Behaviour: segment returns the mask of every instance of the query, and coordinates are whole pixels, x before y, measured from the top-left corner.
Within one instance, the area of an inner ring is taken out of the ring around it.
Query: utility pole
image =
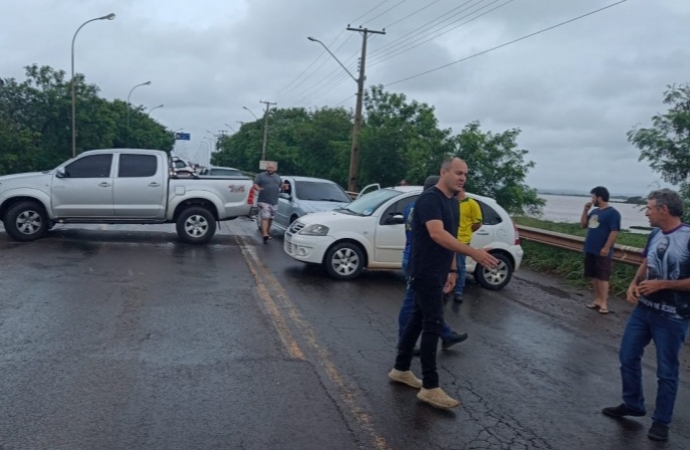
[[[264,117],[264,133],[263,140],[262,155],[261,160],[265,162],[266,156],[267,139],[268,123],[268,113],[271,105],[275,105],[278,103],[266,101],[261,100],[260,103],[264,103],[266,106]]]
[[[352,31],[359,31],[363,36],[358,79],[356,80],[358,87],[355,114],[353,134],[351,151],[350,166],[348,182],[348,190],[356,193],[357,187],[359,152],[359,138],[362,125],[362,112],[365,77],[365,68],[367,44],[368,37],[370,33],[375,34],[385,34],[385,29],[381,31],[370,30],[366,28],[352,28],[348,25],[347,30]]]

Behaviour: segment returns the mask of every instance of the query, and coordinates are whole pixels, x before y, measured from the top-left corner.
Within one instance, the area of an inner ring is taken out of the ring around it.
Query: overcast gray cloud
[[[348,24],[386,30],[387,34],[370,39],[367,83],[385,85],[471,55],[604,6],[615,0],[471,0],[355,0],[345,1],[305,0],[195,0],[114,0],[6,0],[0,18],[0,77],[24,78],[24,66],[35,63],[69,71],[71,37],[82,22],[114,11],[117,20],[91,23],[82,29],[76,41],[76,70],[100,87],[104,97],[125,99],[132,86],[151,79],[152,85],[138,88],[131,97],[134,104],[150,107],[165,104],[151,114],[170,129],[191,131],[192,142],[177,145],[178,152],[194,156],[204,135],[253,119],[241,106],[248,106],[258,116],[263,111],[259,100],[277,101],[279,107],[354,106],[355,84],[317,43],[308,42],[307,35],[323,40],[355,74],[361,41],[359,34],[344,30]],[[659,178],[637,158],[640,153],[627,142],[626,132],[637,124],[648,125],[652,115],[665,109],[660,100],[666,84],[690,81],[690,32],[690,3],[686,0],[630,0],[606,11],[492,52],[386,88],[435,106],[441,126],[458,131],[468,122],[480,119],[484,128],[498,132],[515,127],[523,130],[518,143],[537,164],[526,181],[535,188],[588,189],[600,183],[615,192],[644,194]],[[499,5],[497,10],[461,26],[457,26]]]

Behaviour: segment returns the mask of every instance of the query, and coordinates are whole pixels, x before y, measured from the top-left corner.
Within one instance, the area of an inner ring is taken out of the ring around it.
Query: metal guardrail
[[[562,233],[544,230],[526,226],[516,225],[519,231],[520,237],[522,239],[572,251],[583,252],[584,238],[579,236],[574,236]],[[613,261],[634,265],[640,265],[644,259],[642,255],[643,249],[635,247],[614,244],[614,254]]]

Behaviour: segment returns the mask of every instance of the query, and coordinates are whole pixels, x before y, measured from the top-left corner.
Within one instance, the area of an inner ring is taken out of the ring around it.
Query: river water
[[[545,220],[559,222],[579,223],[584,205],[591,199],[588,197],[584,197],[553,195],[546,195],[540,194],[539,197],[547,201],[543,209],[543,213],[539,218]],[[649,223],[644,213],[643,206],[613,201],[609,203],[621,213],[621,227],[626,230],[632,226],[645,227],[649,227]]]

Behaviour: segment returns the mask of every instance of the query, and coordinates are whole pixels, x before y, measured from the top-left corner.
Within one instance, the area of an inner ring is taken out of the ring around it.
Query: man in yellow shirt
[[[460,218],[457,236],[458,241],[470,245],[473,232],[479,229],[482,225],[483,220],[480,206],[475,200],[466,196],[466,192],[463,187],[456,196],[459,202]],[[458,274],[453,296],[455,303],[462,303],[466,277],[466,255],[457,253],[457,266]]]

